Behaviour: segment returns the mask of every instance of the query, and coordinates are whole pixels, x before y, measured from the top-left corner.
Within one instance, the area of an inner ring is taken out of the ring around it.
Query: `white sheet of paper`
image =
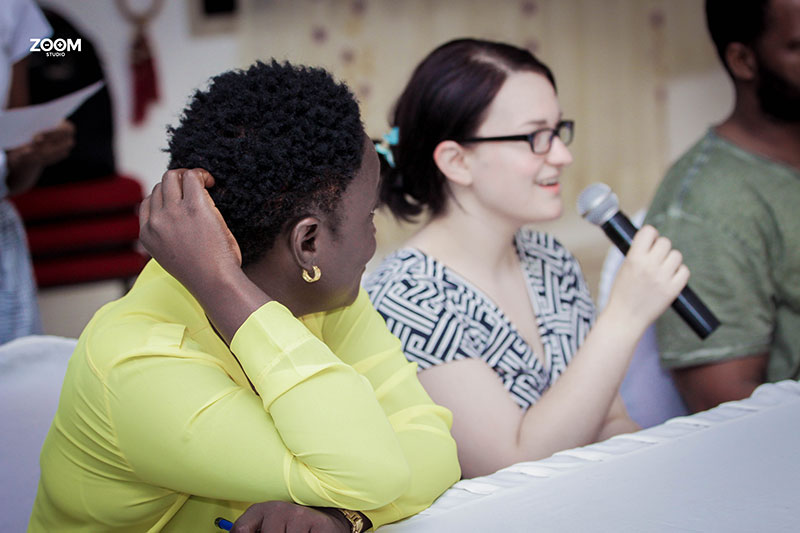
[[[40,104],[0,111],[0,149],[10,149],[29,142],[36,133],[54,128],[63,119],[71,114],[104,85],[104,81],[98,81],[84,88],[59,98]]]

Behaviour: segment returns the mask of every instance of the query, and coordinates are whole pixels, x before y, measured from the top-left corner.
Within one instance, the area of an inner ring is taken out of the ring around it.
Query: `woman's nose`
[[[571,164],[573,160],[571,153],[565,143],[557,136],[555,136],[552,141],[550,149],[548,153],[547,160],[548,163],[554,166],[565,166]]]

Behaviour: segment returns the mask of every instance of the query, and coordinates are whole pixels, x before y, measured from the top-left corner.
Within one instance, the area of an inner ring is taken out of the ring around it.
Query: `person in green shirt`
[[[208,88],[196,92],[176,127],[170,129],[170,169],[141,205],[141,240],[153,257],[127,295],[101,308],[82,333],[66,375],[59,407],[41,454],[42,476],[28,531],[195,531],[215,531],[215,517],[237,518],[233,531],[359,531],[401,519],[422,510],[460,477],[449,411],[432,403],[391,333],[360,287],[361,275],[376,246],[373,212],[378,201],[379,162],[351,92],[323,70],[273,62],[215,76]]]
[[[793,0],[706,1],[708,27],[723,64],[733,80],[736,98],[732,114],[721,124],[713,128],[672,166],[656,193],[646,220],[674,242],[691,271],[691,286],[721,320],[721,327],[703,342],[673,313],[665,313],[657,323],[657,335],[662,362],[673,370],[676,384],[690,410],[702,411],[725,401],[747,398],[761,382],[800,378],[800,218],[796,213],[800,200],[800,2]]]

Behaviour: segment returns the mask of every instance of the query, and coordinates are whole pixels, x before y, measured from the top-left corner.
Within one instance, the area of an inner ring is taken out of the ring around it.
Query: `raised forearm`
[[[559,379],[525,415],[518,439],[521,447],[535,449],[539,454],[587,444],[598,438],[637,344],[647,327],[662,314],[686,284],[689,274],[680,254],[651,226],[644,226],[636,234],[610,295],[609,302],[569,366]]]
[[[6,152],[8,171],[7,181],[9,190],[12,194],[18,194],[32,187],[38,179],[45,167],[53,164],[65,158],[70,152],[74,144],[74,125],[68,121],[63,121],[52,129],[37,133],[30,142]]]
[[[24,161],[16,151],[12,150],[6,152],[7,158],[8,174],[6,178],[7,187],[11,196],[23,193],[33,187],[44,169],[44,165],[39,164],[34,161]]]
[[[259,288],[246,276],[242,270],[238,268],[220,272],[218,276],[209,276],[186,284],[187,288],[198,301],[208,317],[225,341],[229,344],[234,336],[246,319],[262,306],[272,300],[266,293]]]
[[[162,180],[142,202],[139,209],[140,227],[140,241],[163,268],[180,282],[197,300],[218,331],[228,343],[248,317],[272,299],[247,277],[241,267],[241,253],[234,238],[205,188],[213,185],[214,179],[207,171],[200,169],[177,169],[165,172]]]
[[[518,448],[527,460],[545,457],[557,451],[591,443],[599,438],[612,404],[615,398],[636,345],[644,330],[643,326],[632,324],[628,327],[610,308],[598,317],[597,322],[568,368],[554,385],[524,415],[519,431]]]
[[[641,429],[630,417],[620,395],[618,395],[612,406],[606,419],[595,441],[602,441],[616,435],[635,432]]]

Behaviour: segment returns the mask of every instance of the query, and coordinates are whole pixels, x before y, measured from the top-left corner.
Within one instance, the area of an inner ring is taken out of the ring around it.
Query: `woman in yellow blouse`
[[[357,105],[350,91],[324,71],[271,62],[221,74],[204,90],[196,92],[176,128],[170,128],[170,169],[201,167],[211,172],[170,170],[141,206],[142,240],[153,256],[128,295],[101,308],[86,328],[68,368],[59,407],[41,455],[42,478],[28,531],[215,531],[215,517],[237,517],[253,503],[275,500],[317,508],[321,512],[280,503],[252,508],[234,527],[234,531],[269,531],[280,522],[280,530],[357,531],[401,519],[425,508],[460,476],[449,411],[432,403],[392,335],[359,286],[364,267],[376,248],[372,213],[378,200],[378,158],[363,129]]]

